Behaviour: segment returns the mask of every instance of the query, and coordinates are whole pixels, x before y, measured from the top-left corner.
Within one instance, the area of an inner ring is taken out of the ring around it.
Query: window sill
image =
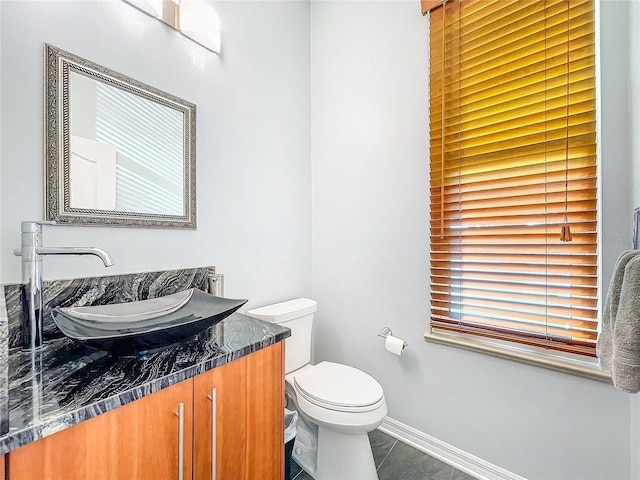
[[[567,353],[526,345],[518,345],[508,342],[492,339],[483,338],[460,333],[428,332],[424,334],[425,341],[452,346],[538,366],[566,373],[577,375],[604,382],[611,383],[611,376],[609,372],[601,368],[597,358],[589,358]]]

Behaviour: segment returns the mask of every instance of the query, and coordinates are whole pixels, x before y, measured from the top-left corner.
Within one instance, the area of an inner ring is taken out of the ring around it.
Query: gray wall
[[[635,0],[629,4],[629,76],[630,80],[628,88],[630,111],[629,131],[630,143],[630,157],[632,165],[631,184],[632,197],[631,210],[640,206],[640,60],[640,1]],[[635,395],[630,398],[632,411],[631,422],[632,435],[631,440],[632,464],[632,479],[640,479],[640,395]]]
[[[50,257],[43,260],[46,279],[210,265],[216,265],[226,277],[226,295],[252,299],[246,308],[274,300],[310,294],[310,232],[309,85],[309,2],[215,2],[223,24],[223,51],[217,56],[192,42],[170,28],[121,1],[5,1],[0,1],[1,21],[2,149],[1,153],[0,282],[20,281],[20,260],[10,252],[19,245],[21,220],[43,219],[43,45],[44,41],[197,104],[197,161],[198,229],[194,231],[58,226],[43,228],[46,245],[96,245],[110,251],[116,264],[107,271],[96,257]]]
[[[390,417],[517,474],[533,479],[625,479],[630,477],[630,396],[604,383],[423,341],[428,321],[428,127],[427,123],[428,83],[427,27],[416,2],[367,2],[325,1],[312,3],[312,64],[313,296],[319,303],[315,334],[315,358],[340,361],[357,366],[377,378],[385,389]],[[605,1],[602,6],[602,117],[601,140],[603,171],[603,277],[607,285],[617,255],[630,245],[629,177],[627,98],[627,3]],[[401,358],[387,353],[376,333],[385,325],[410,344]]]
[[[1,220],[2,202],[1,188],[2,180],[1,156],[2,148],[2,136],[0,133],[0,218]],[[1,47],[2,29],[2,8],[0,8],[0,80],[2,77],[2,51]],[[2,236],[0,233],[0,280],[2,275],[1,273],[2,269],[1,252],[3,252],[3,247]],[[2,103],[2,93],[1,82],[0,84],[0,127],[2,124],[2,111],[1,107]]]

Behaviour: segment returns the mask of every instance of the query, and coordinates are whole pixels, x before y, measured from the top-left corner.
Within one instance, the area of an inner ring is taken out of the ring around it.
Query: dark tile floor
[[[472,477],[439,460],[428,455],[378,430],[368,433],[378,474],[380,480],[474,480]],[[292,460],[291,467],[291,480],[312,480],[312,477],[305,472]]]

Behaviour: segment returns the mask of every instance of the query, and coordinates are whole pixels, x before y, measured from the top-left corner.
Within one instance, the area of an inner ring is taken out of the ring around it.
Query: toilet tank
[[[246,315],[273,323],[281,324],[291,329],[291,336],[285,340],[285,373],[289,373],[311,362],[311,337],[313,318],[314,314],[317,309],[317,301],[305,298],[296,299],[249,310]]]

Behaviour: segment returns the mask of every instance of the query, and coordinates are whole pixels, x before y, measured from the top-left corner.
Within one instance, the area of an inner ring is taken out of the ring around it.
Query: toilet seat
[[[364,372],[346,365],[330,362],[322,362],[312,367],[307,369],[294,377],[294,387],[297,393],[309,402],[319,407],[342,412],[365,412],[374,410],[380,407],[384,402],[383,390],[381,386],[375,379]]]

